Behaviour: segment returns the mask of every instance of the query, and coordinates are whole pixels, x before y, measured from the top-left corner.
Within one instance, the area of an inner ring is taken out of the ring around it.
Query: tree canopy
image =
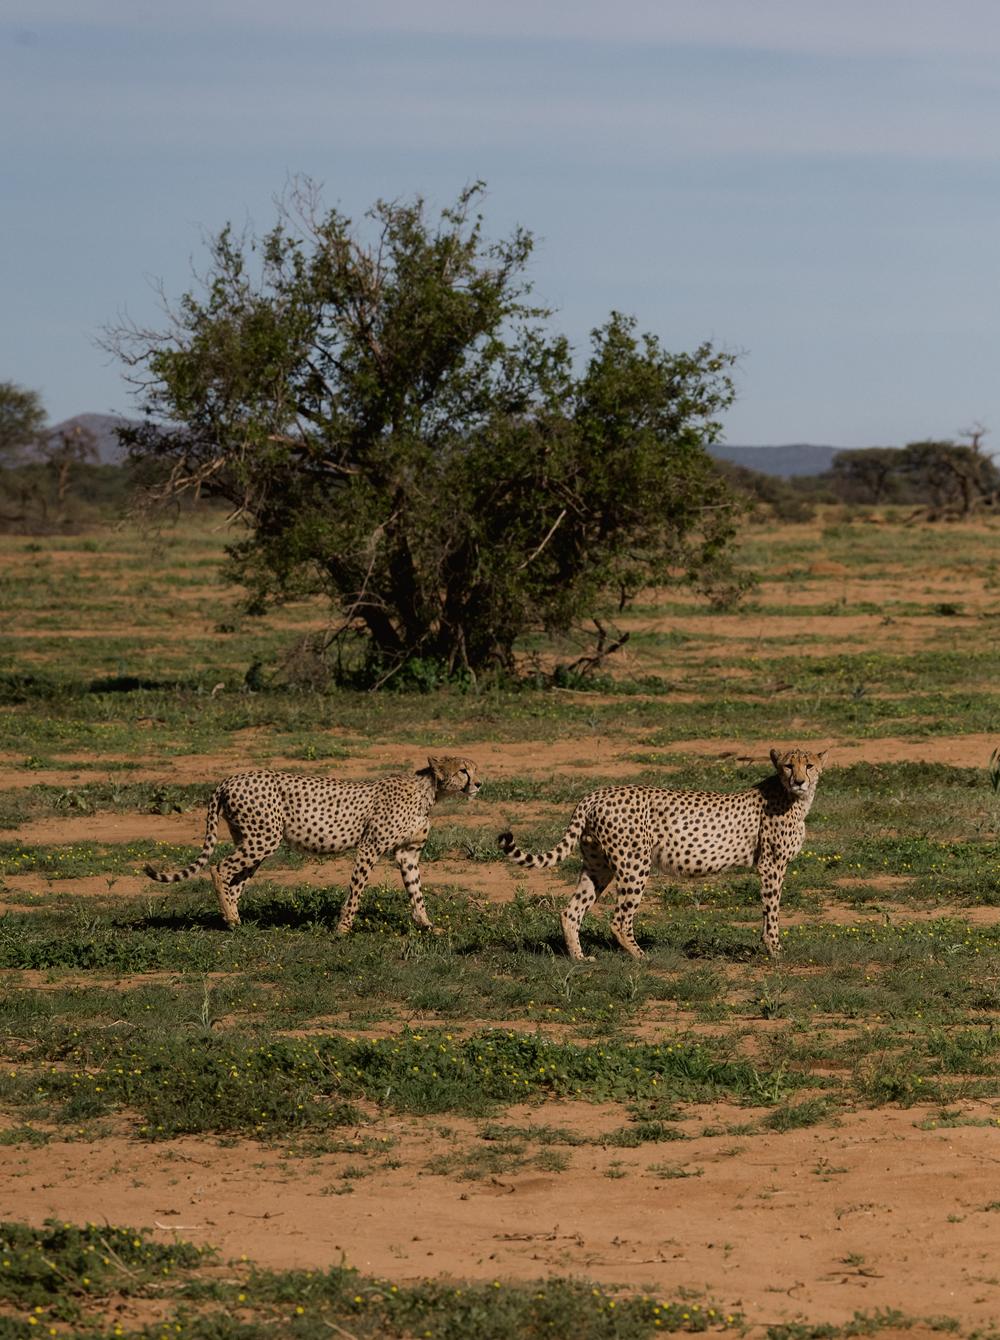
[[[40,393],[11,381],[2,381],[0,385],[0,455],[9,457],[37,441],[44,427],[46,416]]]
[[[966,516],[980,508],[995,506],[1000,495],[1000,471],[980,446],[985,429],[972,434],[971,443],[959,443],[949,439],[927,439],[908,443],[904,448],[874,448],[842,451],[834,459],[830,480],[839,493],[850,501],[878,504],[886,502],[915,503],[925,507],[927,520],[950,516]]]
[[[227,498],[248,530],[231,548],[232,570],[256,605],[322,591],[337,613],[330,637],[339,652],[356,639],[367,679],[374,684],[417,664],[474,676],[489,667],[512,670],[516,643],[533,632],[559,634],[629,603],[642,587],[681,578],[715,593],[739,589],[728,562],[737,506],[706,452],[733,397],[730,356],[707,345],[675,355],[616,312],[592,333],[589,355],[578,371],[567,338],[548,329],[549,312],[533,303],[526,275],[533,239],[521,228],[497,243],[485,239],[477,183],[433,220],[422,200],[376,203],[359,228],[301,183],[265,236],[238,236],[227,227],[211,243],[209,266],[197,290],[183,295],[162,332],[120,327],[108,336],[140,394],[147,421],[125,433],[133,456],[164,458],[171,467],[161,497],[199,489]]]

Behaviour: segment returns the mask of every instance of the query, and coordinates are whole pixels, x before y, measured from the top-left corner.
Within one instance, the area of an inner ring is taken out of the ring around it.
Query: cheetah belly
[[[757,835],[743,834],[721,826],[687,827],[679,824],[670,826],[665,833],[657,836],[652,853],[653,864],[665,873],[678,876],[698,876],[754,865]]]
[[[353,822],[349,825],[341,814],[333,811],[325,813],[305,815],[299,814],[288,815],[285,822],[284,839],[290,845],[306,851],[322,854],[338,853],[356,845],[361,836],[362,825]]]

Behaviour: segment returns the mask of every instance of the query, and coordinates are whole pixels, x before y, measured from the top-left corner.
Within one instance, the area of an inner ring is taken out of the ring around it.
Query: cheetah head
[[[477,777],[477,765],[469,759],[450,756],[428,757],[428,768],[438,793],[461,793],[470,798],[477,793],[481,785]]]
[[[771,748],[770,755],[772,762],[785,788],[793,798],[799,798],[811,794],[814,790],[824,767],[828,751],[823,751],[816,754],[798,748],[779,753],[777,749]]]

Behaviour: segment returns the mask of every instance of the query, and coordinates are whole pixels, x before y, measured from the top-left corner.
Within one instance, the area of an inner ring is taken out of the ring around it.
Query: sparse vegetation
[[[705,1300],[665,1299],[598,1288],[582,1280],[551,1278],[520,1285],[495,1281],[458,1287],[454,1283],[396,1284],[388,1279],[367,1277],[345,1265],[323,1270],[271,1271],[246,1261],[228,1270],[224,1279],[211,1269],[213,1255],[183,1242],[164,1248],[133,1228],[87,1226],[82,1228],[50,1221],[38,1230],[16,1222],[0,1223],[0,1308],[10,1309],[0,1322],[4,1335],[19,1340],[37,1334],[94,1334],[111,1299],[154,1300],[158,1319],[150,1324],[115,1325],[111,1334],[130,1340],[151,1340],[164,1334],[246,1340],[278,1334],[344,1334],[376,1340],[406,1340],[414,1335],[474,1336],[497,1340],[570,1333],[585,1340],[644,1340],[660,1331],[697,1333],[737,1328],[742,1318]]]
[[[5,638],[0,646],[0,1005],[0,1153],[39,1158],[69,1138],[95,1150],[125,1137],[160,1158],[177,1138],[283,1156],[293,1177],[319,1154],[332,1162],[321,1186],[335,1212],[369,1203],[394,1177],[424,1176],[457,1200],[540,1178],[562,1191],[589,1173],[606,1194],[711,1195],[721,1159],[756,1160],[877,1106],[928,1139],[941,1128],[995,1128],[1000,1086],[1000,873],[992,665],[984,634],[1000,611],[988,569],[993,523],[936,531],[847,524],[840,515],[809,527],[754,529],[746,559],[767,575],[746,613],[712,614],[676,589],[627,613],[628,659],[581,692],[532,684],[385,694],[305,690],[247,672],[326,614],[312,598],[254,618],[239,612],[217,576],[225,535],[189,515],[160,537],[158,566],[141,531],[129,528],[45,541],[2,538]],[[531,1334],[560,1307],[578,1335],[627,1335],[731,1325],[719,1301],[671,1294],[655,1303],[598,1285],[390,1284],[344,1272],[280,1275],[241,1262],[220,1273],[201,1256],[149,1257],[149,1234],[126,1256],[109,1227],[7,1227],[17,1262],[0,1326],[27,1336],[29,1312],[70,1335],[106,1316],[108,1296],[141,1298],[156,1274],[157,1319],[197,1315],[207,1334],[267,1334],[320,1317],[354,1335]],[[573,966],[562,955],[557,912],[578,864],[524,882],[499,865],[493,836],[507,821],[539,848],[561,834],[567,805],[600,782],[632,780],[721,789],[744,787],[765,773],[768,744],[835,740],[803,851],[786,880],[784,958],[773,966],[759,955],[756,883],[742,873],[693,884],[654,880],[639,912],[640,964],[613,954],[605,904],[584,937],[595,963]],[[414,764],[438,747],[459,747],[481,763],[486,784],[474,805],[442,804],[427,846],[424,879],[438,938],[414,934],[394,870],[379,870],[353,937],[333,937],[348,868],[283,851],[265,864],[247,896],[240,932],[224,934],[207,879],[164,891],[137,875],[143,861],[183,862],[200,845],[204,799],[226,769],[252,763],[363,776]],[[823,1146],[804,1167],[810,1188],[851,1183],[851,1157]],[[899,1315],[873,1312],[839,1327],[821,1317],[807,1333],[844,1336],[902,1327]],[[411,1130],[427,1135],[417,1159],[405,1146]],[[862,629],[863,644],[845,645],[840,628]],[[39,1247],[64,1275],[38,1270]],[[983,1194],[962,1213],[993,1212]],[[103,1272],[80,1274],[97,1251]],[[477,1320],[491,1301],[493,1332]]]

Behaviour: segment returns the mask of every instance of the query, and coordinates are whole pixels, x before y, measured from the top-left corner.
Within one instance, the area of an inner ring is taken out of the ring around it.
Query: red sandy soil
[[[705,1127],[751,1121],[758,1113],[743,1108],[703,1109],[686,1120],[691,1140],[629,1149],[591,1145],[565,1150],[570,1164],[563,1172],[520,1171],[473,1181],[428,1172],[431,1157],[479,1146],[474,1122],[384,1118],[373,1131],[392,1140],[393,1170],[368,1154],[320,1154],[304,1159],[249,1143],[232,1146],[188,1138],[151,1147],[125,1137],[34,1148],[0,1146],[0,1216],[40,1222],[46,1217],[149,1226],[162,1241],[174,1236],[218,1246],[223,1259],[247,1257],[267,1267],[325,1267],[345,1260],[363,1271],[402,1281],[434,1276],[480,1279],[524,1279],[569,1274],[674,1296],[679,1288],[704,1290],[704,1301],[745,1316],[755,1329],[782,1321],[847,1322],[855,1312],[897,1307],[914,1318],[953,1316],[965,1327],[990,1325],[1000,1314],[1000,1284],[994,1220],[1000,1158],[999,1107],[968,1107],[968,1113],[992,1124],[921,1130],[930,1113],[918,1108],[853,1112],[836,1123],[778,1135],[699,1135]],[[554,1103],[504,1114],[511,1125],[550,1124],[598,1137],[624,1120],[612,1107]],[[367,1166],[377,1170],[347,1183],[342,1171]],[[666,1177],[650,1165],[689,1172],[687,1177]]]
[[[147,1226],[163,1241],[175,1236],[216,1245],[223,1259],[246,1257],[268,1267],[322,1267],[341,1262],[400,1281],[427,1277],[526,1279],[565,1273],[672,1295],[680,1288],[703,1290],[703,1302],[744,1315],[757,1337],[768,1324],[795,1321],[845,1323],[857,1312],[897,1307],[911,1317],[955,1317],[964,1329],[992,1326],[1000,1315],[996,1201],[1000,1200],[1000,1104],[967,1104],[963,1111],[984,1124],[922,1130],[929,1110],[881,1108],[782,1135],[705,1136],[704,1127],[743,1124],[762,1114],[735,1108],[700,1109],[685,1121],[690,1141],[634,1148],[557,1146],[570,1160],[562,1173],[527,1169],[475,1182],[427,1171],[433,1156],[480,1147],[475,1122],[382,1117],[356,1134],[390,1136],[396,1169],[365,1152],[295,1156],[256,1144],[187,1139],[151,1146],[126,1133],[44,1146],[0,1145],[0,1216],[40,1223],[46,1216]],[[548,743],[486,744],[475,754],[484,774],[545,776],[566,768],[579,770],[581,793],[593,774],[628,776],[641,740],[624,733]],[[202,816],[196,809],[180,815],[79,815],[35,821],[4,837],[30,842],[126,842],[153,838],[195,846],[202,838]],[[911,760],[984,765],[997,739],[987,735],[836,742],[830,765]],[[181,758],[121,775],[123,780],[208,781],[258,759],[250,737],[229,753]],[[551,1103],[501,1115],[511,1125],[549,1124],[597,1135],[623,1123],[626,1114],[611,1107]],[[509,897],[525,873],[449,858],[424,873],[491,901]],[[116,896],[153,888],[138,874],[62,882],[29,875],[7,877],[9,889]],[[422,750],[352,746],[352,758],[314,765],[316,770],[361,777],[387,765],[419,766]],[[687,740],[670,745],[670,752],[766,761],[768,746],[794,742],[794,719],[786,741]],[[9,754],[0,758],[0,788],[43,782],[71,786],[102,776],[91,770],[23,770]],[[502,806],[447,804],[437,822],[492,823],[505,819]],[[347,857],[267,877],[342,883],[350,864]],[[831,634],[847,637],[851,620],[831,619]],[[668,1178],[651,1164],[683,1169],[692,1175]],[[346,1180],[348,1167],[376,1169],[368,1176]],[[904,1333],[915,1340],[931,1333],[920,1325]],[[390,865],[375,877],[398,878]],[[883,886],[890,916],[892,885]]]

